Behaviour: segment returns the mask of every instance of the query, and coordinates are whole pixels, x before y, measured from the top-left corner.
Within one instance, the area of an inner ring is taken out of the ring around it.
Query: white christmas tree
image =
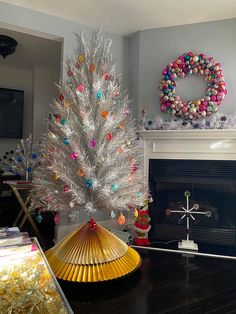
[[[41,156],[40,164],[34,172],[34,183],[36,187],[33,198],[32,207],[43,207],[47,210],[68,210],[72,209],[87,210],[91,218],[96,210],[111,212],[112,217],[116,212],[118,217],[122,212],[143,202],[148,197],[148,189],[144,179],[142,161],[131,114],[129,107],[129,98],[120,91],[120,76],[116,74],[110,50],[111,46],[111,40],[104,38],[100,31],[92,34],[90,45],[86,45],[82,35],[76,35],[78,46],[75,58],[66,60],[67,77],[64,83],[59,86],[60,96],[52,106],[54,113],[53,117],[49,122],[49,129],[46,135],[41,139]]]

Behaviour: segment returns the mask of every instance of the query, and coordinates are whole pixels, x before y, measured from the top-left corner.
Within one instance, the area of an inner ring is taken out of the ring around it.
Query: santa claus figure
[[[152,199],[150,196],[149,199],[145,200],[143,204],[143,206],[140,206],[135,209],[135,219],[134,228],[137,234],[137,236],[134,240],[135,245],[144,246],[149,246],[150,242],[148,238],[148,233],[151,228],[150,224],[149,224],[151,219],[148,214],[148,205],[151,201],[152,203]]]

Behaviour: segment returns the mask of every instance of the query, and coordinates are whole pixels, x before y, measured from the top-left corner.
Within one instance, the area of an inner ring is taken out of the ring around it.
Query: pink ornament
[[[85,90],[85,88],[83,84],[81,82],[78,86],[77,84],[76,91],[77,91],[81,93]]]
[[[108,72],[105,72],[103,75],[103,79],[105,80],[109,80],[110,76]]]
[[[57,225],[59,222],[59,215],[57,212],[54,216],[54,223]]]
[[[74,152],[73,152],[69,154],[69,157],[74,160],[76,160],[78,157],[78,153]]]
[[[96,147],[96,140],[94,139],[92,139],[89,143],[90,146],[94,148]]]
[[[70,191],[70,187],[67,185],[65,185],[63,189],[64,192],[67,193]]]

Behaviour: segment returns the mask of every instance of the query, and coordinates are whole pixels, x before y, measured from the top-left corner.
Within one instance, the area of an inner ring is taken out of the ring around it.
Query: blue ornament
[[[169,85],[169,89],[172,91],[174,88],[174,86],[173,85]]]
[[[64,138],[63,142],[65,145],[69,145],[69,139],[68,138]]]
[[[35,216],[35,221],[40,224],[41,223],[43,219],[42,215],[38,214]]]
[[[32,172],[32,167],[28,167],[27,170],[27,172]]]
[[[166,89],[164,91],[163,89],[163,94],[166,95],[170,92]]]
[[[60,122],[62,125],[66,125],[67,124],[67,120],[64,118],[62,118]]]
[[[142,195],[142,192],[138,192],[135,194],[139,197],[143,196]]]
[[[111,218],[114,219],[116,218],[116,215],[114,211],[112,209],[111,214]]]
[[[114,192],[118,191],[119,187],[118,183],[113,183],[111,187],[112,191]]]
[[[102,97],[102,92],[100,91],[98,91],[97,96],[98,99],[101,99]]]
[[[13,170],[11,166],[7,168],[8,173],[9,172],[13,172]]]
[[[167,75],[165,75],[164,78],[164,80],[169,80],[169,76]]]
[[[32,153],[31,157],[34,159],[37,158],[37,154],[36,153]]]
[[[148,120],[147,124],[150,126],[154,123],[153,122],[152,120]]]
[[[23,160],[23,158],[21,157],[17,157],[17,161],[20,162],[24,161]]]
[[[88,188],[92,188],[93,184],[93,181],[91,179],[87,179],[86,181],[86,185]]]

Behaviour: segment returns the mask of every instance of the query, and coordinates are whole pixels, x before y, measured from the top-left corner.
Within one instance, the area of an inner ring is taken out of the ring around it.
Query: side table
[[[42,237],[32,217],[31,216],[29,209],[30,200],[31,196],[31,191],[33,187],[33,186],[32,182],[28,181],[19,181],[10,180],[8,181],[4,181],[4,183],[9,185],[10,186],[18,201],[21,207],[21,209],[12,226],[16,226],[19,222],[19,227],[20,231],[26,221],[27,218],[29,222],[36,235],[40,241],[44,242]],[[22,190],[28,191],[28,194],[24,202],[23,198],[21,194],[20,195],[20,191],[24,191]]]

